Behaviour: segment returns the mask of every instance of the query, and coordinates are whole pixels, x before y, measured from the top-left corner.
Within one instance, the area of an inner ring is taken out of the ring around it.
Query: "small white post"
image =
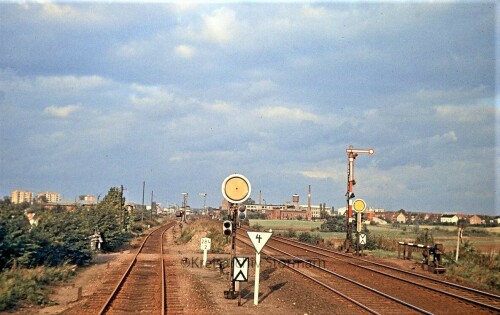
[[[206,249],[204,249],[203,258],[203,267],[206,267],[207,255],[208,250]]]
[[[200,247],[203,251],[203,267],[206,267],[207,255],[208,250],[210,250],[211,246],[211,239],[209,238],[202,238],[201,241]]]
[[[259,295],[259,290],[260,270],[260,253],[258,252],[256,252],[256,258],[255,273],[255,277],[254,296],[254,305],[258,305]]]

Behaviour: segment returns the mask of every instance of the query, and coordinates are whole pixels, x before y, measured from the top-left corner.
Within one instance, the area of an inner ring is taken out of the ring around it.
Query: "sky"
[[[0,2],[0,196],[10,196],[13,189],[59,192],[66,201],[85,194],[104,196],[111,187],[124,186],[126,200],[141,203],[144,181],[146,204],[152,199],[165,205],[181,204],[184,191],[188,193],[188,205],[201,208],[205,192],[207,206],[219,207],[223,198],[220,188],[224,179],[233,173],[242,174],[251,182],[251,199],[268,204],[282,204],[298,194],[305,205],[310,184],[312,204],[324,203],[337,209],[346,205],[347,177],[347,148],[374,149],[375,155],[361,154],[354,160],[355,196],[364,199],[368,207],[410,211],[500,215],[496,177],[500,170],[498,145],[495,141],[500,104],[496,94],[498,7],[494,1],[474,2],[346,2],[191,3],[35,2]]]

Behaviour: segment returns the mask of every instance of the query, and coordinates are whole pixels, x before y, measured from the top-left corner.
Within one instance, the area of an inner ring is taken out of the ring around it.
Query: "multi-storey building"
[[[11,201],[13,204],[17,204],[25,202],[32,203],[33,199],[33,194],[31,191],[17,190],[13,190],[11,196]]]
[[[94,202],[96,201],[96,197],[93,195],[83,195],[83,199],[81,200],[85,201]]]
[[[60,201],[60,195],[59,193],[51,192],[41,192],[37,194],[38,199],[39,199],[44,197],[47,202],[50,203],[55,203],[59,201]]]

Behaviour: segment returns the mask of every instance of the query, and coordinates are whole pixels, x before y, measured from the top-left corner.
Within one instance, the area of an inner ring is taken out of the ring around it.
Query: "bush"
[[[0,311],[11,309],[20,301],[25,301],[34,304],[43,305],[51,303],[47,296],[47,291],[43,289],[42,285],[48,284],[59,281],[64,281],[70,278],[74,273],[74,269],[68,265],[55,268],[40,267],[33,269],[18,269],[6,270],[0,274]]]
[[[285,236],[285,237],[292,238],[296,238],[297,236],[297,232],[294,230],[290,229],[286,231]]]
[[[299,234],[298,239],[299,241],[308,243],[313,244],[317,244],[323,241],[323,240],[319,234],[313,234],[306,232],[302,232],[304,233]]]
[[[181,235],[176,241],[176,243],[181,244],[185,244],[189,242],[192,238],[195,232],[188,228],[187,228],[183,230]]]
[[[492,252],[488,254],[482,254],[476,250],[470,242],[468,240],[460,246],[459,258],[458,263],[454,263],[450,265],[447,273],[451,275],[459,276],[472,282],[480,285],[485,288],[500,291],[500,254],[498,253]],[[456,251],[450,255],[455,258]],[[452,261],[452,258],[448,256],[448,260]]]
[[[209,229],[209,232],[206,237],[211,239],[211,247],[210,251],[213,253],[223,253],[224,251],[224,247],[226,243],[226,237],[219,231],[212,227],[212,228]]]
[[[346,227],[346,222],[344,217],[330,217],[320,227],[320,231],[325,232],[346,232],[347,228]]]

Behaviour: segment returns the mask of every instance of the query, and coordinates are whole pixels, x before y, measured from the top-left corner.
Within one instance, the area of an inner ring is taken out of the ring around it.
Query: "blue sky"
[[[260,190],[267,203],[284,203],[296,192],[306,204],[308,184],[312,189],[312,202],[343,208],[347,183],[347,149],[351,144],[356,148],[375,148],[374,156],[360,155],[355,162],[356,196],[364,199],[369,206],[395,210],[500,214],[495,179],[499,167],[496,141],[498,105],[496,98],[496,40],[498,7],[494,3],[436,2],[345,2],[177,4],[169,3],[0,3],[0,194],[5,197],[14,189],[60,192],[67,200],[82,194],[104,195],[110,187],[125,185],[127,200],[142,202],[142,182],[146,181],[146,202],[154,190],[154,199],[162,203],[182,203],[182,192],[189,192],[189,203],[196,208],[203,204],[199,193],[207,193],[207,205],[219,206],[222,199],[220,184],[230,173],[243,173],[252,183],[252,199],[258,200]]]

